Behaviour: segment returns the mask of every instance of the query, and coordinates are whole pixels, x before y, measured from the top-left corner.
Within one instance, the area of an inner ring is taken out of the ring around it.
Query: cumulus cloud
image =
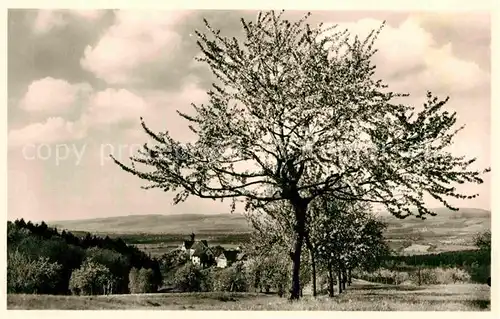
[[[95,74],[95,76],[111,84],[119,84],[140,82],[145,74],[140,75],[140,70],[146,66],[167,61],[181,43],[181,36],[173,29],[189,13],[184,11],[116,11],[114,24],[109,27],[95,46],[87,46],[80,62],[83,68]]]
[[[84,98],[92,89],[89,84],[85,83],[73,84],[61,79],[57,79],[49,77],[34,81],[30,84],[24,96],[21,100],[19,106],[26,111],[35,112],[41,112],[54,114],[68,111],[72,109],[80,98]]]
[[[373,58],[373,62],[377,65],[377,74],[389,83],[393,89],[408,91],[417,86],[436,91],[449,93],[473,89],[488,82],[489,74],[481,69],[476,63],[458,58],[454,53],[451,43],[438,46],[432,34],[422,27],[419,18],[410,17],[397,26],[385,25],[375,44],[378,51]],[[374,19],[362,19],[355,22],[339,23],[339,30],[348,29],[352,36],[358,35],[363,40],[372,30],[377,29],[382,25],[382,21]],[[333,23],[324,26],[330,27]]]
[[[142,97],[124,89],[115,89],[109,88],[103,91],[97,92],[90,97],[88,107],[85,114],[82,117],[82,121],[88,125],[96,126],[97,125],[110,125],[135,120],[137,121],[142,114],[147,110],[148,105]]]
[[[78,122],[71,122],[59,117],[52,117],[41,123],[30,124],[22,128],[11,130],[8,135],[8,143],[10,147],[22,146],[30,144],[39,144],[44,143],[49,144],[83,138],[86,133],[86,128]]]
[[[103,10],[39,10],[35,19],[32,26],[34,34],[44,34],[49,32],[54,29],[66,26],[70,21],[71,18],[78,18],[85,21],[94,21],[100,19],[104,15],[105,11]]]

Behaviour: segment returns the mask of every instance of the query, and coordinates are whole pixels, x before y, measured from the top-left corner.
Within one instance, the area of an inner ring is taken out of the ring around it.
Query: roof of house
[[[186,240],[185,242],[184,240],[184,247],[187,249],[191,249],[191,248],[195,242],[190,240]]]
[[[207,246],[206,241],[197,241],[199,242],[195,242],[191,248],[194,249],[193,256],[210,255],[214,255],[210,248]]]
[[[227,259],[232,262],[236,261],[239,252],[235,250],[228,250],[224,251],[224,254]]]

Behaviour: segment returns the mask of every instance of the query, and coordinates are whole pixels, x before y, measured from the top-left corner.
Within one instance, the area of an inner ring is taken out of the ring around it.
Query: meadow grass
[[[306,294],[300,301],[292,303],[285,298],[279,298],[279,296],[254,293],[178,293],[130,295],[91,296],[13,295],[8,295],[7,300],[8,309],[62,309],[66,310],[115,309],[192,310],[271,310],[298,311],[302,310],[315,311],[490,311],[490,293],[489,286],[474,284],[437,285],[423,287],[374,284],[357,280],[345,292],[332,298],[323,295],[316,298]]]

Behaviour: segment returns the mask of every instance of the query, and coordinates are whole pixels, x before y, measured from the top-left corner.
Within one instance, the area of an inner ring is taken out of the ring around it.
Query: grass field
[[[299,302],[291,303],[285,298],[280,298],[275,295],[248,293],[178,293],[131,295],[91,296],[10,295],[7,296],[7,309],[51,309],[72,310],[126,309],[185,310],[322,310],[347,311],[490,311],[490,290],[488,286],[472,284],[440,285],[423,287],[382,285],[359,280],[355,280],[352,286],[339,296],[332,298],[325,296],[320,296],[315,299],[307,295]]]

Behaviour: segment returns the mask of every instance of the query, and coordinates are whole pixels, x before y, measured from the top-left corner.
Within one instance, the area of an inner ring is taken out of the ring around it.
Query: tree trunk
[[[295,249],[292,255],[293,265],[292,282],[291,295],[290,300],[296,300],[300,299],[300,265],[302,248],[304,240],[305,234],[305,216],[307,208],[306,204],[300,202],[295,204],[296,228],[296,234],[297,236],[295,244]]]
[[[343,289],[345,292],[346,288],[347,278],[347,273],[345,268],[342,268],[342,283]]]
[[[328,288],[329,293],[329,297],[334,297],[334,277],[333,268],[331,263],[329,263],[328,268],[329,290]]]
[[[348,275],[347,273],[348,277],[348,285],[350,286],[352,283],[352,271],[350,267],[348,270]]]
[[[338,266],[338,272],[337,270],[338,276],[338,280],[339,294],[342,293],[343,289],[342,291],[342,276],[340,266]]]
[[[312,275],[313,295],[315,298],[317,295],[317,287],[316,268],[316,263],[314,249],[309,237],[308,233],[305,238],[306,243],[306,247],[308,248],[310,255],[311,259]]]
[[[317,285],[316,270],[316,266],[315,259],[312,255],[312,278],[313,284],[313,297],[316,297],[317,295]]]

